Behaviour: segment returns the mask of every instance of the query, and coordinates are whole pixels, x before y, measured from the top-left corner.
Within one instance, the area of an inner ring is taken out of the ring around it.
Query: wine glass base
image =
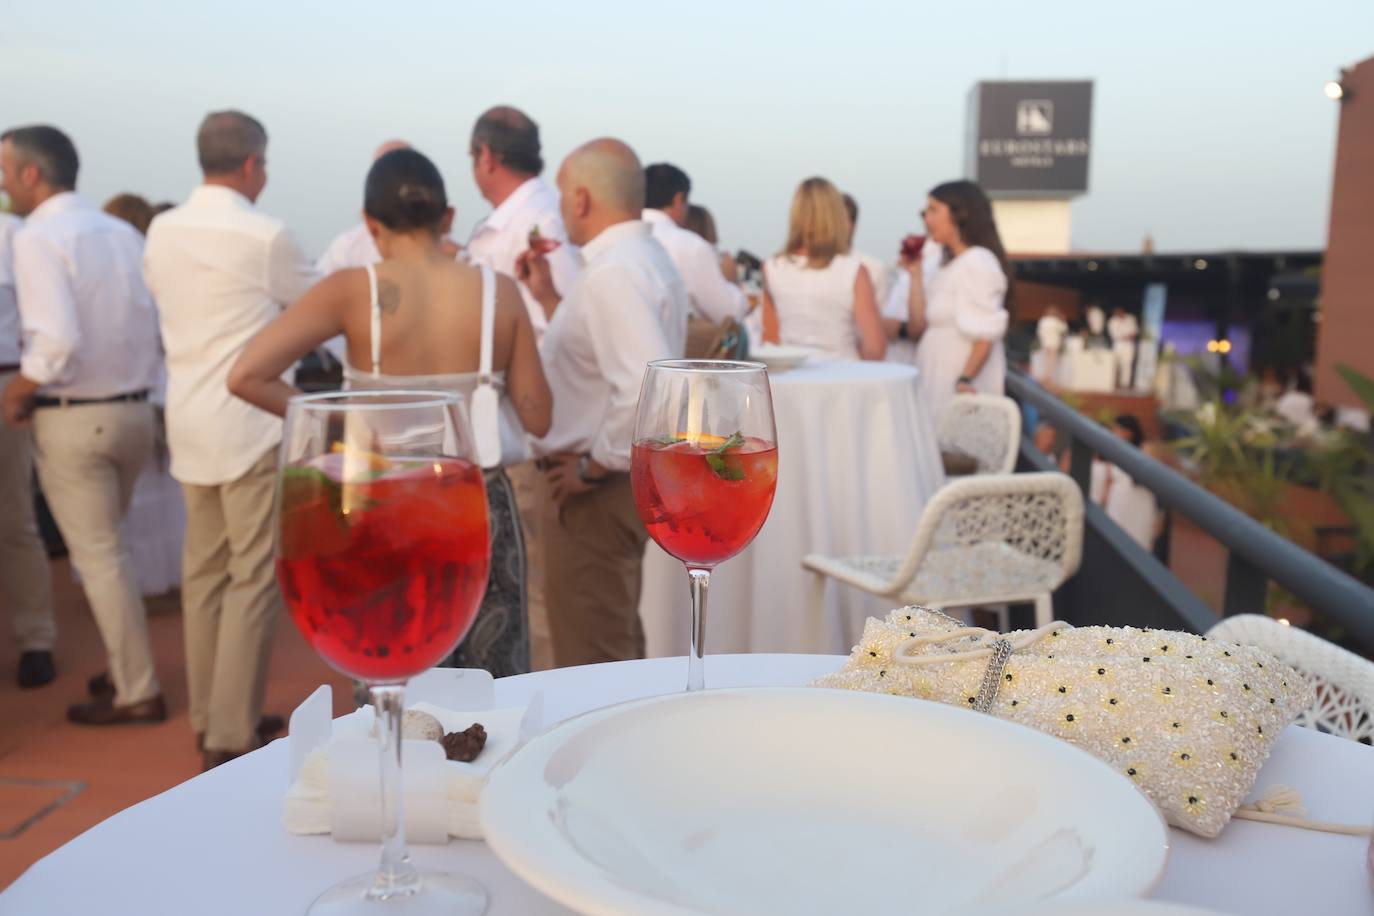
[[[405,916],[479,916],[487,910],[488,896],[482,885],[472,878],[435,869],[418,868],[420,882],[414,891],[394,894],[384,899],[370,899],[367,894],[374,886],[375,874],[370,873],[346,880],[328,889],[313,901],[307,912],[308,916],[391,916],[396,913]]]

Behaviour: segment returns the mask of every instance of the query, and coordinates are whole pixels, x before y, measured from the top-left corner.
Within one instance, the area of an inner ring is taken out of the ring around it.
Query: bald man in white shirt
[[[688,293],[693,317],[718,325],[728,319],[741,320],[747,310],[747,299],[737,282],[732,282],[725,273],[726,266],[736,269],[733,260],[724,261],[710,242],[684,227],[688,212],[691,183],[687,174],[671,163],[656,163],[645,168],[646,203],[642,218],[650,225],[654,237],[664,247],[682,277]]]
[[[32,454],[28,431],[0,420],[0,594],[8,611],[20,655],[16,680],[21,689],[44,686],[57,676],[53,655],[56,633],[47,556],[36,525],[32,479]],[[0,213],[0,390],[20,372],[21,334],[13,268],[12,239],[24,223],[13,215]]]
[[[550,321],[541,350],[550,387],[555,393],[553,427],[537,446],[546,469],[549,496],[543,521],[547,564],[545,588],[556,665],[567,666],[643,657],[645,637],[637,609],[646,532],[634,503],[629,476],[633,429],[640,386],[648,361],[683,356],[689,301],[683,280],[641,216],[644,203],[644,174],[632,148],[617,140],[601,138],[576,149],[564,162],[558,176],[563,218],[571,240],[582,247],[585,266],[564,300],[554,289],[547,259],[531,253],[524,258],[531,289]]]
[[[76,724],[101,725],[164,721],[167,711],[154,668],[143,602],[132,552],[121,527],[137,479],[153,448],[155,415],[147,397],[157,380],[159,357],[155,307],[141,277],[142,238],[131,225],[101,212],[74,192],[80,160],[70,139],[56,128],[37,124],[0,133],[0,171],[14,211],[28,219],[13,239],[13,259],[23,343],[19,372],[10,378],[0,399],[0,410],[7,425],[32,424],[37,469],[45,495],[70,554],[107,651],[110,677],[92,679],[93,700],[68,707],[67,718]]]
[[[156,218],[149,229],[143,271],[158,304],[168,372],[167,421],[172,476],[181,483],[188,513],[183,558],[183,621],[191,722],[208,769],[251,750],[284,725],[278,717],[262,718],[263,695],[280,603],[273,562],[272,512],[282,420],[229,394],[228,372],[250,339],[316,282],[316,272],[283,222],[259,211],[254,204],[266,185],[267,132],[257,120],[237,110],[207,114],[196,136],[203,181],[185,203]]]

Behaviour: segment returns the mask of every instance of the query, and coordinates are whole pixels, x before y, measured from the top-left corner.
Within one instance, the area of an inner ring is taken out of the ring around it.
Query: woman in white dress
[[[839,192],[828,180],[812,177],[801,183],[792,200],[787,241],[783,252],[769,259],[763,267],[764,341],[810,348],[836,358],[882,360],[886,347],[871,277],[859,258],[849,252],[850,220]]]
[[[903,260],[902,266],[911,277],[907,319],[896,330],[897,339],[917,339],[916,362],[922,394],[933,417],[938,418],[957,392],[1003,394],[1005,370],[1003,341],[1008,325],[1007,301],[1011,274],[987,197],[977,185],[968,181],[953,181],[930,190],[923,214],[930,240],[943,246],[943,263],[927,281],[922,277],[920,259]]]
[[[485,376],[501,391],[495,431],[501,440],[500,464],[521,460],[524,434],[545,436],[551,421],[552,398],[542,369],[527,309],[513,280],[456,261],[442,249],[452,218],[441,176],[430,160],[412,148],[392,151],[374,161],[366,182],[363,218],[384,260],[375,266],[338,270],[318,283],[250,341],[231,372],[228,386],[235,395],[279,416],[297,390],[280,377],[307,352],[342,333],[347,341],[347,387],[365,389],[418,388],[457,391],[470,400]],[[512,485],[500,466],[484,471],[491,525],[492,560],[486,594],[469,635],[443,666],[484,668],[499,677],[529,671],[525,551]]]

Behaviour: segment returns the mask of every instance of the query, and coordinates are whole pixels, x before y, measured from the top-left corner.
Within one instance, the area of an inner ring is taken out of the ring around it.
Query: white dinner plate
[[[783,371],[797,367],[813,355],[814,351],[804,347],[760,343],[750,347],[748,358],[754,361],[761,362],[771,371]]]
[[[887,914],[981,912],[1053,898],[1065,900],[1139,896],[1156,884],[1167,857],[1167,830],[1156,810],[1128,779],[1080,749],[1038,732],[974,712],[902,697],[812,688],[747,688],[656,697],[601,709],[564,722],[525,745],[493,771],[481,799],[487,844],[516,874],[552,898],[583,913],[664,916],[668,914]]]

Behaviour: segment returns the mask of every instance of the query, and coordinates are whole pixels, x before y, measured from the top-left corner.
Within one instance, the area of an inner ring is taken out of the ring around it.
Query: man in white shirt
[[[473,265],[486,266],[518,280],[538,340],[542,340],[549,319],[532,294],[517,262],[530,247],[531,236],[536,230],[545,247],[558,243],[545,254],[556,291],[562,296],[570,290],[578,274],[580,260],[574,247],[570,245],[559,208],[558,194],[539,177],[543,168],[538,126],[526,114],[510,106],[496,106],[480,116],[474,127],[470,143],[474,180],[483,196],[495,209],[475,227],[463,253]]]
[[[338,270],[363,267],[380,262],[381,256],[365,223],[360,219],[357,223],[334,238],[314,265],[319,276],[324,277]],[[410,148],[410,144],[402,140],[390,140],[380,145],[373,154],[373,162],[391,151]],[[361,211],[361,196],[358,204]],[[343,340],[341,335],[337,340]]]
[[[20,688],[41,687],[57,677],[52,651],[57,638],[47,557],[35,520],[32,481],[32,454],[28,433],[0,418],[0,595],[10,617],[20,655],[16,681]],[[0,212],[0,390],[20,372],[21,336],[12,259],[12,239],[23,224],[19,218]]]
[[[522,259],[530,250],[532,233],[538,232],[537,245],[544,250],[554,289],[562,294],[572,289],[582,262],[574,246],[569,243],[560,212],[558,194],[539,177],[544,168],[538,126],[523,112],[508,106],[497,106],[483,113],[475,123],[469,144],[474,180],[483,198],[492,204],[493,211],[476,225],[463,252],[471,264],[490,267],[517,280],[538,341],[542,340],[549,318],[529,290]],[[543,583],[544,557],[542,527],[544,494],[541,474],[530,461],[506,468],[514,489],[524,534],[527,569],[527,602],[531,633],[543,634],[547,615]]]
[[[32,424],[37,471],[50,508],[68,549],[109,656],[109,678],[92,681],[114,688],[68,709],[68,719],[78,724],[101,725],[163,721],[167,713],[154,668],[136,567],[121,527],[137,479],[153,448],[154,412],[147,398],[158,376],[158,344],[155,307],[139,272],[143,241],[131,225],[103,213],[74,192],[79,164],[76,148],[65,134],[51,126],[31,126],[0,133],[0,167],[13,210],[28,219],[13,238],[13,265],[23,341],[19,372],[10,378],[0,399],[4,421],[9,426]]]
[[[600,139],[576,149],[564,162],[558,176],[563,217],[573,243],[581,245],[585,266],[564,300],[554,290],[548,260],[535,254],[526,258],[530,289],[551,319],[541,350],[550,387],[555,393],[553,425],[537,447],[546,469],[549,498],[545,498],[546,597],[556,665],[564,666],[643,657],[644,634],[637,610],[643,550],[648,537],[635,506],[628,473],[638,395],[647,362],[683,356],[689,301],[685,286],[663,247],[652,238],[649,226],[639,219],[644,203],[644,176],[634,151],[618,140]]]
[[[747,300],[737,281],[737,269],[732,258],[727,263],[735,272],[735,280],[726,277],[727,266],[713,246],[698,234],[684,228],[689,208],[690,179],[680,168],[668,163],[656,163],[645,168],[646,203],[642,218],[650,226],[654,237],[664,247],[686,286],[693,316],[715,324],[731,319],[741,320],[747,310]]]
[[[168,373],[167,422],[172,474],[182,485],[187,508],[182,595],[191,725],[202,739],[206,769],[258,747],[265,680],[280,603],[274,576],[272,518],[277,450],[282,434],[281,420],[229,394],[227,373],[248,341],[315,282],[315,271],[283,223],[253,206],[266,184],[266,132],[258,121],[237,111],[207,114],[198,131],[197,147],[204,180],[184,204],[156,218],[149,229],[143,267],[146,280],[158,303]],[[275,731],[281,724],[268,719],[265,731]]]
[[[854,249],[854,239],[856,232],[859,209],[856,198],[845,192],[842,197],[849,220],[849,243],[850,253],[857,257],[868,271],[874,289],[875,301],[881,304],[887,301],[893,282],[893,271],[878,257]]]
[[[1119,306],[1113,309],[1112,315],[1107,322],[1107,331],[1111,341],[1113,353],[1116,364],[1116,386],[1120,389],[1132,388],[1132,372],[1136,355],[1136,346],[1139,335],[1139,323],[1135,316]]]

